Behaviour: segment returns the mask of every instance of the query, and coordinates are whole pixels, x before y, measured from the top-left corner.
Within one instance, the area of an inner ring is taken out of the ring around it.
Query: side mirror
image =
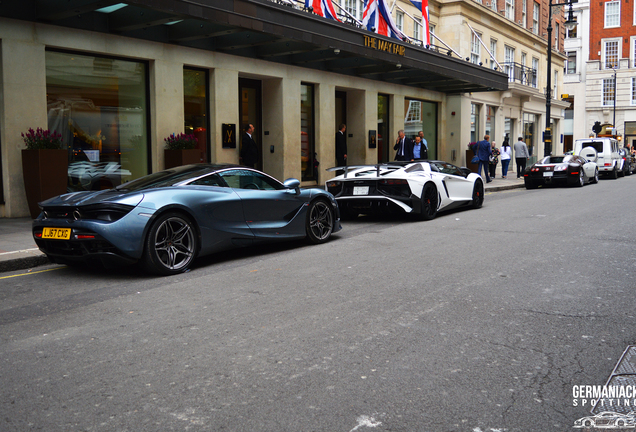
[[[284,185],[287,189],[292,190],[297,194],[300,193],[300,182],[299,180],[294,178],[290,178],[290,179],[285,180]]]

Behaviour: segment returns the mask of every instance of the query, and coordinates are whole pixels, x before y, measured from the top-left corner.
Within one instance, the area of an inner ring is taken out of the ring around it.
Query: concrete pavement
[[[49,263],[48,259],[43,253],[39,251],[31,234],[31,224],[32,220],[29,218],[0,218],[0,272],[5,272],[30,268],[40,266]],[[508,179],[496,178],[490,183],[486,184],[486,193],[519,188],[524,188],[523,179],[517,179],[514,172],[509,172]]]

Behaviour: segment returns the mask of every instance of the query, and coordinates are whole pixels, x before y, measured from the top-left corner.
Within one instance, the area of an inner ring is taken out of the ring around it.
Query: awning
[[[276,2],[268,0],[134,0],[122,2],[114,0],[21,0],[0,2],[0,16],[99,32],[195,48],[353,76],[448,93],[454,93],[504,90],[508,89],[508,78],[506,74],[453,57],[450,52],[441,52],[376,34],[352,25],[320,17],[308,11],[296,9],[283,0]]]

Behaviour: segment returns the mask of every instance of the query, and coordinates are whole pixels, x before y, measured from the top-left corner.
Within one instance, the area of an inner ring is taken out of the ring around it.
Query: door
[[[256,169],[263,170],[263,164],[262,162],[263,158],[262,138],[263,134],[262,127],[262,88],[261,81],[243,78],[239,78],[239,115],[240,121],[238,137],[242,137],[245,130],[245,125],[252,124],[255,128],[252,138],[256,141],[259,155],[259,159],[255,166]],[[241,139],[239,139],[239,151],[242,145]]]
[[[387,162],[393,160],[392,146],[390,145],[388,137],[389,129],[389,95],[378,94],[378,108],[377,131],[377,135],[376,139],[377,145],[377,153],[378,163]]]
[[[446,176],[443,180],[446,190],[450,199],[454,201],[468,200],[472,199],[473,183],[465,177],[462,171],[457,167],[451,164],[444,162],[433,162],[430,164],[434,165],[438,172],[443,174]]]
[[[282,238],[288,236],[298,236],[298,232],[285,232],[285,228],[304,204],[295,190],[285,188],[280,182],[268,176],[249,169],[233,169],[219,173],[226,184],[236,192],[241,199],[245,221],[256,237],[273,237]]]

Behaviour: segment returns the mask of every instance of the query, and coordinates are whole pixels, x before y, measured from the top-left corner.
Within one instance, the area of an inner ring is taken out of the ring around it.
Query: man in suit
[[[395,161],[411,161],[413,158],[413,144],[411,140],[406,137],[403,130],[398,130],[398,138],[394,147],[396,151]]]
[[[490,137],[489,135],[485,135],[483,140],[476,143],[477,154],[479,161],[477,174],[481,175],[482,166],[483,167],[486,180],[487,184],[492,181],[489,176],[489,158],[492,153],[491,145],[489,141]]]
[[[347,162],[347,148],[345,132],[346,130],[346,124],[340,124],[339,129],[336,133],[335,142],[336,161],[337,167],[346,166]]]
[[[257,145],[253,138],[253,134],[255,129],[252,124],[247,124],[244,129],[244,133],[242,137],[242,144],[240,154],[242,160],[242,164],[249,167],[254,168],[256,163],[259,161],[259,154]]]

